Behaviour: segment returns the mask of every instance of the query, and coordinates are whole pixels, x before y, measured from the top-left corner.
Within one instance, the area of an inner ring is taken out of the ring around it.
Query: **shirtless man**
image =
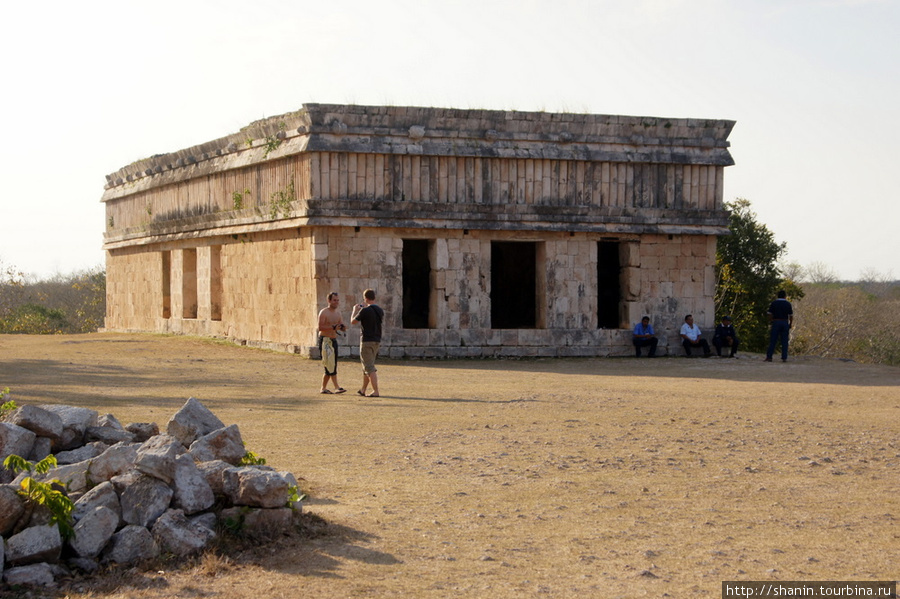
[[[327,296],[328,306],[320,311],[318,318],[318,327],[319,331],[318,344],[322,359],[325,372],[322,381],[320,394],[345,393],[345,389],[339,386],[337,375],[338,342],[337,337],[338,331],[345,331],[347,327],[343,324],[341,314],[338,309],[340,301],[338,292],[332,292]],[[333,380],[334,391],[327,389],[329,379]]]

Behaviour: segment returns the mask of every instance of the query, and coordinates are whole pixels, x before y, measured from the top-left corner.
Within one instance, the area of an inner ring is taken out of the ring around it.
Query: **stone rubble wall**
[[[123,426],[114,416],[79,407],[59,405],[21,406],[0,423],[0,460],[14,454],[36,463],[53,453],[59,465],[47,473],[31,475],[37,481],[59,481],[73,503],[74,537],[65,540],[45,507],[31,505],[18,491],[28,474],[0,470],[0,521],[0,571],[6,584],[53,586],[56,580],[77,571],[92,573],[105,563],[136,564],[167,552],[181,557],[202,551],[225,529],[257,537],[274,536],[288,530],[303,507],[297,499],[297,481],[293,474],[258,465],[241,466],[246,451],[237,425],[226,426],[197,399],[190,398],[160,432],[156,423],[134,423]]]

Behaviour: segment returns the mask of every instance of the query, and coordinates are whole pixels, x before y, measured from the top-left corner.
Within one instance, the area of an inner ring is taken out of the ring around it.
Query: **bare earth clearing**
[[[155,420],[162,427],[190,395],[200,399],[226,423],[239,425],[248,449],[300,477],[310,498],[305,509],[327,521],[316,536],[288,536],[267,547],[243,551],[229,559],[206,557],[188,569],[130,573],[116,590],[75,581],[68,597],[526,597],[720,597],[722,580],[895,580],[900,554],[900,369],[809,358],[767,364],[755,355],[736,360],[675,358],[417,362],[380,361],[381,399],[358,397],[359,365],[347,358],[339,363],[344,395],[319,395],[320,365],[302,358],[192,338],[149,335],[98,334],[79,336],[0,336],[0,387],[9,386],[16,403],[68,403],[112,413],[123,422]]]

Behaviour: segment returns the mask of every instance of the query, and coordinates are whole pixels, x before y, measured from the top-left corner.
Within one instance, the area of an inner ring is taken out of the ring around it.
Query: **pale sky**
[[[644,116],[727,119],[738,121],[730,138],[736,165],[725,170],[725,199],[748,198],[761,221],[788,247],[788,262],[826,264],[844,279],[857,279],[864,270],[900,278],[900,198],[898,193],[900,152],[900,0],[321,0],[145,0],[63,1],[5,3],[0,51],[3,57],[1,111],[5,135],[0,145],[0,263],[40,277],[102,265],[103,191],[105,176],[138,159],[177,150],[230,134],[255,120],[292,111],[309,102],[579,112]]]

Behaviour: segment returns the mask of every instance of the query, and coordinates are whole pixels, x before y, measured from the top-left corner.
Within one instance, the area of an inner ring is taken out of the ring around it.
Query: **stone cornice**
[[[372,106],[305,104],[301,110],[252,123],[237,133],[185,149],[140,160],[108,175],[104,201],[214,173],[308,152],[340,152],[500,158],[572,160],[602,162],[687,164],[726,166],[734,164],[727,140],[735,121],[557,113]]]

